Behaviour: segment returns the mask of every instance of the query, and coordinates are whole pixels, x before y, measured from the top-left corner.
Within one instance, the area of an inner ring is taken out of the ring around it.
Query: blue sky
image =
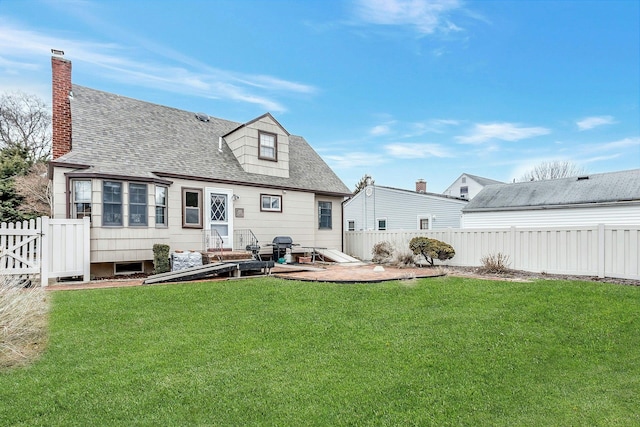
[[[364,174],[372,175],[378,185],[413,189],[416,179],[427,179],[429,192],[442,192],[463,172],[508,182],[516,179],[542,161],[567,160],[593,173],[640,168],[640,0],[478,1],[438,0],[288,0],[170,1],[0,0],[0,90],[35,93],[50,104],[50,48],[61,49],[73,63],[73,83],[165,105],[244,123],[270,111],[290,133],[305,137],[351,189]]]

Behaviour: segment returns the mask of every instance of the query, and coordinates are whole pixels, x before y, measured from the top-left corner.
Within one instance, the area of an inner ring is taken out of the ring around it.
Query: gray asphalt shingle
[[[495,184],[487,186],[466,205],[462,212],[486,210],[513,209],[546,206],[574,205],[583,204],[609,203],[627,201],[640,201],[640,169],[633,170],[587,175],[583,177],[575,177],[551,180],[525,182],[509,184]]]
[[[352,193],[308,143],[300,136],[291,135],[289,147],[290,165],[289,178],[285,178],[245,172],[227,145],[223,142],[221,153],[218,149],[218,138],[243,124],[213,117],[207,122],[197,120],[195,113],[150,103],[73,84],[72,114],[73,150],[55,161],[58,162],[91,166],[78,172],[145,178],[149,179],[159,177],[155,173],[175,174],[215,181],[232,181],[247,185],[251,184],[304,190],[327,194],[349,194]]]

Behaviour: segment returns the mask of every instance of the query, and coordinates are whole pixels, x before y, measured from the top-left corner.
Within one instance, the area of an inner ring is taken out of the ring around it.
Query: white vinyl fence
[[[372,256],[371,250],[375,244],[382,241],[389,241],[397,251],[409,252],[409,242],[413,237],[422,236],[436,239],[450,244],[456,252],[455,257],[443,264],[458,266],[480,266],[482,257],[493,254],[501,253],[508,256],[512,269],[553,274],[565,274],[632,279],[640,280],[640,225],[625,226],[600,224],[596,226],[527,228],[519,227],[480,229],[450,229],[427,231],[345,231],[344,251],[348,254],[363,260],[370,260]]]
[[[80,276],[87,282],[90,278],[90,228],[89,217],[81,220],[65,219],[56,220],[44,217],[33,220],[14,223],[0,223],[0,275],[8,275],[26,277],[39,282],[43,287],[47,285],[50,279]]]

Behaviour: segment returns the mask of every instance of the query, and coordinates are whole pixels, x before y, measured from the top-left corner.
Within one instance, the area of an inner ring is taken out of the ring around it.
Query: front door
[[[207,196],[209,212],[208,213],[208,229],[217,231],[222,239],[224,248],[232,249],[232,241],[231,236],[233,235],[230,203],[232,191],[224,189],[207,189]],[[217,235],[212,231],[212,238]]]

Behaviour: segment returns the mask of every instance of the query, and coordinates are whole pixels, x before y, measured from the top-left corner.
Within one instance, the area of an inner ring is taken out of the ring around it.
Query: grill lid
[[[289,236],[275,236],[272,242],[275,245],[292,245],[293,241],[291,237]]]

